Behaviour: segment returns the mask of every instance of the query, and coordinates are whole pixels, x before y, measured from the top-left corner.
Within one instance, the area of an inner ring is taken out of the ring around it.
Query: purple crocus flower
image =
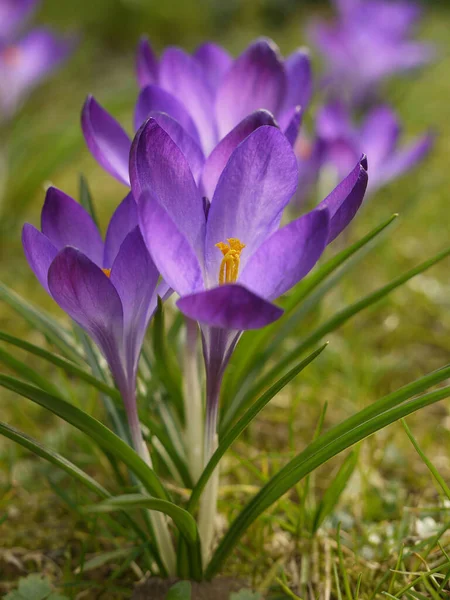
[[[136,107],[135,118],[136,131],[150,116],[154,118],[179,146],[190,162],[194,176],[198,177],[202,164],[220,142],[227,140],[223,148],[233,149],[242,141],[244,130],[248,134],[258,126],[276,122],[291,142],[295,142],[300,125],[302,108],[309,102],[312,88],[310,59],[307,52],[300,48],[284,61],[281,57],[278,48],[271,40],[259,39],[250,45],[242,55],[234,60],[220,47],[210,43],[200,46],[192,57],[179,48],[168,48],[158,62],[147,40],[141,41],[138,54],[138,78],[142,87]],[[124,184],[129,185],[128,162],[131,140],[119,124],[92,98],[88,98],[83,110],[82,125],[87,144],[95,159],[111,174]]]
[[[21,38],[16,39],[19,30],[38,2],[31,0],[0,0],[0,120],[8,118],[14,113],[31,90],[59,66],[69,55],[73,51],[74,44],[73,40],[59,38],[45,28],[34,29]]]
[[[356,103],[364,102],[372,97],[383,80],[395,74],[405,72],[428,63],[434,57],[434,51],[431,45],[415,41],[412,37],[415,25],[420,15],[418,4],[409,0],[333,0],[338,14],[337,18],[332,22],[317,20],[310,26],[310,37],[324,56],[328,67],[327,83]]]
[[[351,119],[349,110],[342,103],[335,101],[328,104],[319,111],[316,120],[316,145],[312,152],[318,168],[334,167],[338,179],[343,177],[363,152],[367,155],[370,166],[370,178],[368,192],[373,193],[378,189],[411,169],[424,159],[432,147],[434,137],[430,134],[425,134],[403,147],[399,146],[401,126],[397,117],[388,105],[379,105],[370,110],[359,126],[354,125]]]
[[[328,243],[335,239],[355,215],[362,201],[367,183],[365,158],[358,162],[352,171],[322,203],[317,209],[280,228],[281,217],[297,186],[297,160],[289,143],[278,127],[260,126],[234,149],[223,167],[212,195],[206,198],[196,182],[188,162],[172,139],[154,119],[150,119],[136,135],[130,155],[130,173],[133,197],[137,199],[141,231],[148,248],[165,281],[181,296],[177,304],[184,314],[201,324],[207,376],[207,415],[206,438],[210,442],[205,451],[207,461],[215,429],[220,386],[225,367],[242,331],[266,326],[280,317],[283,311],[272,302],[304,277],[316,263]],[[207,161],[214,159],[214,152]]]
[[[41,284],[65,312],[89,334],[105,356],[115,381],[124,400],[134,444],[141,456],[146,457],[147,450],[143,446],[136,406],[136,380],[139,355],[147,325],[157,306],[157,295],[165,296],[168,289],[164,282],[158,286],[159,273],[148,253],[138,226],[136,205],[130,193],[117,208],[110,222],[104,243],[96,226],[84,208],[64,193],[52,187],[47,192],[41,216],[41,231],[29,224],[24,225],[22,238],[25,254],[30,266]]]

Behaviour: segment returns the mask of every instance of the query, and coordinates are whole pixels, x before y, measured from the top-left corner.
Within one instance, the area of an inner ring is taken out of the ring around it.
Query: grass
[[[227,564],[227,574],[246,579],[270,598],[369,600],[376,597],[415,599],[448,597],[449,591],[439,590],[450,572],[450,504],[399,422],[359,445],[348,460],[349,479],[336,507],[313,536],[314,516],[343,463],[343,455],[318,470],[257,521]],[[218,529],[225,528],[247,498],[308,443],[326,404],[325,429],[403,384],[448,362],[450,343],[449,280],[448,259],[333,333],[327,351],[292,385],[272,401],[224,460]],[[130,3],[116,3],[110,20],[97,32],[94,24],[107,6],[99,2],[95,14],[86,13],[86,45],[67,70],[35,94],[12,128],[9,148],[12,174],[3,200],[5,220],[0,241],[0,279],[26,297],[63,318],[30,274],[20,248],[19,224],[25,220],[37,223],[43,195],[42,182],[47,179],[76,197],[79,171],[89,179],[102,224],[125,191],[101,172],[84,148],[78,124],[80,106],[87,92],[92,92],[126,123],[130,124],[134,90],[130,48],[143,24],[155,15],[134,12],[116,49],[117,25]],[[119,529],[115,521],[81,514],[76,501],[82,492],[66,478],[8,441],[0,438],[0,592],[13,590],[19,577],[31,571],[46,574],[69,598],[128,598],[135,583],[145,576],[145,548]],[[357,299],[445,247],[449,244],[448,211],[450,129],[448,12],[443,7],[431,9],[422,34],[439,44],[440,60],[413,78],[390,85],[386,92],[402,116],[409,136],[431,127],[438,133],[436,148],[426,164],[378,194],[365,208],[350,232],[353,240],[394,212],[401,213],[396,231],[359,263],[320,308],[322,315]],[[69,457],[104,484],[109,480],[105,456],[97,454],[81,434],[14,395],[3,392],[0,402],[2,418]],[[445,482],[450,481],[450,417],[447,403],[437,404],[406,420],[417,444]],[[274,36],[285,51],[298,44],[299,15],[282,23],[253,8],[240,8],[219,32],[220,39],[236,52],[261,31]],[[190,48],[208,31],[218,32],[216,12],[209,14],[205,28],[199,15],[191,15],[185,28],[181,27],[190,10],[187,2],[186,13],[175,15],[167,5],[149,29],[159,44],[181,40]],[[68,388],[69,398],[93,415],[102,416],[100,400],[84,386],[57,374],[54,383]],[[0,312],[0,327],[40,345],[43,340],[4,306]],[[49,1],[46,17],[69,24],[76,15],[66,14]],[[130,560],[124,561],[118,550],[131,546]],[[27,365],[40,370],[41,361],[27,356]]]

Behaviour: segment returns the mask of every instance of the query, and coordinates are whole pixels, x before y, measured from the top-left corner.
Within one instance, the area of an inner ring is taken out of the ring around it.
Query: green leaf
[[[92,386],[113,399],[118,403],[122,402],[119,392],[114,388],[111,387],[81,368],[71,361],[11,335],[0,330],[0,340],[20,348],[32,354],[40,357],[52,364],[60,368],[69,375],[76,377]]]
[[[274,352],[277,345],[284,340],[286,336],[311,307],[316,305],[321,297],[338,282],[341,278],[357,261],[348,261],[353,257],[359,260],[375,245],[374,240],[389,228],[398,215],[395,214],[350,246],[337,254],[325,263],[314,270],[302,281],[280,302],[285,311],[281,319],[274,324],[261,330],[245,332],[233,356],[232,363],[235,368],[229,370],[224,382],[224,400],[231,400],[236,394],[236,390],[242,386],[243,378],[247,380],[252,377],[252,371],[260,368],[263,361]],[[339,269],[339,273],[330,281],[330,276]],[[339,268],[346,263],[349,263],[344,270]],[[230,421],[228,415],[225,425]],[[309,297],[308,302],[302,302]]]
[[[38,330],[68,358],[78,363],[82,360],[82,356],[76,347],[73,339],[68,330],[46,313],[30,304],[9,288],[4,283],[0,282],[0,299],[6,303],[25,319],[31,326]]]
[[[232,593],[230,597],[230,600],[263,600],[263,598],[259,592],[253,592],[250,590],[245,590],[245,589],[236,593]]]
[[[99,223],[96,214],[91,194],[88,183],[86,179],[83,174],[79,174],[79,196],[81,204],[90,215],[98,229],[99,227]]]
[[[44,579],[39,575],[35,574],[32,574],[27,577],[19,579],[18,591],[23,598],[27,600],[45,600],[52,591],[52,587],[48,580]]]
[[[52,594],[45,600],[68,600],[70,599],[66,596],[65,596],[58,594]]]
[[[190,582],[186,581],[181,581],[172,586],[167,595],[165,600],[191,600],[191,595],[192,587]]]
[[[198,539],[198,535],[197,526],[195,520],[190,513],[171,502],[165,500],[150,498],[141,494],[128,494],[119,496],[112,497],[98,504],[85,508],[89,512],[110,512],[120,510],[126,510],[139,509],[143,508],[164,513],[172,519],[182,535],[191,545],[197,543]]]
[[[337,504],[341,495],[345,489],[348,482],[356,467],[358,454],[353,451],[346,458],[340,468],[332,483],[325,492],[313,518],[312,530],[315,534],[327,516],[329,516]]]
[[[442,490],[449,501],[450,501],[450,489],[443,478],[440,474],[436,468],[426,456],[415,439],[405,420],[402,419],[402,424],[412,444],[422,460],[427,467],[431,473],[433,477]]]
[[[49,394],[12,377],[0,374],[0,385],[23,396],[44,407],[85,433],[105,449],[122,461],[137,477],[150,494],[159,498],[168,499],[168,495],[155,473],[138,455],[134,450],[120,438],[98,421],[71,404],[55,396]]]
[[[50,393],[57,394],[59,390],[49,381],[32,368],[27,365],[22,361],[0,347],[0,361],[7,366],[10,370],[14,371],[23,378]]]
[[[217,572],[240,538],[254,520],[309,473],[341,452],[386,426],[419,409],[449,396],[450,387],[443,388],[406,402],[407,400],[431,386],[447,378],[450,373],[450,367],[447,366],[408,385],[381,399],[334,427],[311,443],[307,448],[292,460],[273,477],[247,505],[235,520],[219,545],[205,573],[206,578],[213,577]]]
[[[90,559],[85,562],[82,567],[82,571],[84,573],[88,571],[96,569],[110,562],[120,558],[121,559],[129,555],[136,548],[132,547],[128,547],[126,548],[122,548],[108,552],[104,552],[97,554]],[[75,573],[81,571],[80,566]]]
[[[164,322],[164,312],[163,303],[158,296],[158,308],[153,318],[153,329],[152,334],[153,350],[155,358],[153,368],[156,375],[164,385],[180,418],[183,418],[183,410],[182,381],[181,372],[177,362],[176,358],[168,346]]]
[[[243,396],[234,406],[234,415],[227,415],[227,419],[224,424],[230,421],[233,417],[242,413],[253,401],[254,397],[258,395],[309,348],[320,341],[324,336],[336,330],[359,313],[384,298],[390,293],[417,275],[423,272],[450,255],[450,247],[393,280],[388,284],[371,293],[355,303],[340,311],[330,319],[320,326],[288,353],[279,361],[253,386]]]
[[[219,446],[211,458],[201,475],[191,495],[188,505],[188,509],[191,513],[195,510],[202,492],[220,460],[231,445],[275,395],[281,391],[285,386],[323,352],[327,343],[306,358],[284,376],[277,381],[266,393],[262,395],[242,417],[220,440]]]
[[[30,451],[60,468],[82,483],[88,488],[103,498],[108,498],[110,495],[108,491],[91,477],[71,462],[59,454],[46,448],[32,438],[11,426],[0,421],[0,434],[14,441]]]

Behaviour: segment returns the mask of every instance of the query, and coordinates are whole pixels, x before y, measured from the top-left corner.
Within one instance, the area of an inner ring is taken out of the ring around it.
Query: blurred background
[[[30,300],[64,318],[34,278],[24,258],[20,240],[20,228],[25,221],[38,225],[45,188],[50,182],[77,199],[79,173],[86,175],[103,225],[127,190],[99,168],[86,149],[79,122],[81,107],[89,92],[131,132],[134,105],[138,90],[135,75],[135,49],[141,35],[147,34],[158,53],[167,45],[175,44],[191,50],[208,38],[222,44],[236,56],[256,37],[263,35],[273,38],[286,55],[300,45],[308,45],[305,26],[315,14],[331,15],[330,3],[311,0],[168,0],[160,2],[145,0],[43,0],[33,20],[79,38],[79,46],[67,63],[33,93],[9,124],[3,126],[0,147],[5,161],[1,175],[0,280]],[[322,307],[322,313],[353,301],[448,246],[450,239],[449,211],[450,193],[450,3],[446,0],[427,0],[419,37],[433,42],[437,49],[437,61],[410,75],[385,84],[385,98],[401,115],[406,140],[431,129],[437,134],[435,147],[427,160],[405,176],[376,193],[352,226],[349,241],[362,235],[396,211],[401,215],[395,232],[353,269],[342,286]],[[333,422],[406,382],[448,362],[450,347],[450,280],[448,259],[418,278],[332,336],[324,361],[307,372],[301,386],[302,408],[293,425],[300,448],[318,417],[314,400],[330,401],[329,419]],[[366,481],[365,494],[392,492],[391,500],[367,503],[362,516],[375,522],[386,518],[386,501],[393,519],[399,518],[403,505],[412,497],[426,501],[433,493],[426,471],[416,459],[400,429],[391,428],[376,439],[383,439],[383,449],[372,440],[366,444],[368,463],[381,477]],[[25,506],[51,535],[51,525],[29,493],[43,484],[42,467],[8,441],[0,439],[0,509],[16,505],[18,523]],[[60,448],[71,443],[48,415],[1,391],[0,408],[3,419]],[[413,417],[416,435],[439,466],[444,477],[450,477],[450,419],[448,406],[437,406],[428,410],[429,418]],[[292,412],[277,410],[288,401],[283,396],[259,425],[258,449],[265,453],[267,441],[285,440],[285,431]],[[0,328],[27,338],[28,326],[4,305],[0,309]],[[7,529],[7,547],[19,545],[34,547],[31,525],[26,531]],[[314,97],[305,122],[307,129],[320,101],[320,93]],[[311,48],[315,73],[320,73],[321,59]],[[388,480],[394,466],[396,470],[396,482]],[[34,481],[36,467],[40,476]],[[322,385],[327,372],[327,386]]]

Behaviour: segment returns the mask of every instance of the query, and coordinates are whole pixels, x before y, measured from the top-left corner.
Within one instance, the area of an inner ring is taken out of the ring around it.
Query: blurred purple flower
[[[20,29],[38,3],[34,0],[0,0],[0,120],[10,118],[31,90],[67,59],[74,47],[74,39],[61,39],[45,28],[34,29],[21,38],[17,38]]]
[[[154,119],[150,119],[139,131],[133,143],[130,159],[130,174],[133,197],[137,199],[141,231],[148,248],[165,281],[181,296],[177,304],[184,314],[201,324],[207,373],[208,427],[215,421],[220,384],[224,369],[242,330],[264,327],[280,317],[283,311],[272,302],[301,280],[314,266],[328,243],[335,239],[353,218],[362,202],[367,183],[365,158],[359,161],[352,171],[316,209],[281,228],[280,224],[284,209],[295,192],[298,178],[297,161],[290,144],[277,127],[261,126],[242,141],[221,167],[212,196],[204,197],[196,182],[188,162],[172,139]],[[215,171],[217,164],[214,151],[206,161],[205,169]]]
[[[429,44],[418,42],[413,39],[414,27],[420,17],[421,11],[416,3],[409,0],[333,0],[338,17],[333,22],[315,21],[310,25],[310,37],[324,56],[328,66],[328,84],[346,98],[356,103],[365,102],[376,94],[379,84],[386,78],[427,64],[434,56],[434,48]]]
[[[158,285],[159,273],[149,255],[138,226],[136,205],[130,193],[117,208],[110,222],[104,243],[95,224],[84,208],[64,193],[54,188],[48,189],[41,217],[41,231],[29,224],[24,225],[22,237],[23,247],[29,264],[41,284],[59,305],[96,343],[106,358],[112,374],[124,400],[136,449],[140,449],[141,441],[136,403],[136,381],[138,361],[147,325],[157,306],[157,296],[166,297],[169,287],[162,282]]]
[[[406,173],[424,159],[431,149],[434,137],[430,134],[423,135],[407,145],[399,147],[401,128],[398,118],[389,106],[381,105],[371,109],[359,126],[355,126],[351,119],[349,110],[340,102],[331,102],[319,111],[316,121],[316,146],[312,152],[318,169],[330,166],[334,168],[339,179],[344,176],[362,153],[367,155],[370,168],[370,176],[368,192],[372,193],[392,180]]]
[[[260,39],[250,45],[242,55],[234,60],[220,47],[210,43],[200,46],[192,56],[177,48],[168,48],[158,62],[147,40],[141,40],[138,53],[138,78],[142,88],[137,102],[135,114],[135,130],[148,118],[153,116],[178,145],[190,162],[193,173],[197,177],[206,157],[225,139],[228,154],[257,126],[267,124],[269,120],[281,128],[291,142],[295,142],[301,122],[301,111],[309,102],[312,90],[311,66],[308,53],[301,48],[284,61],[272,40]],[[83,110],[82,125],[87,145],[98,162],[113,176],[128,185],[128,158],[131,142],[124,130],[93,98],[88,98]]]

